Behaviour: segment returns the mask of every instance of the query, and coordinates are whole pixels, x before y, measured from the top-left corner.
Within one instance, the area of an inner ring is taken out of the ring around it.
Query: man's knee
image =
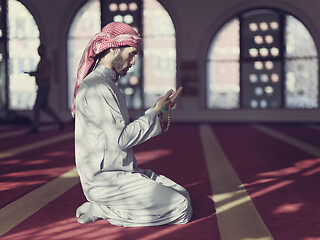
[[[181,210],[176,222],[176,224],[183,224],[188,223],[191,219],[193,212],[191,204],[191,202],[188,198],[184,198],[180,206],[181,206]]]

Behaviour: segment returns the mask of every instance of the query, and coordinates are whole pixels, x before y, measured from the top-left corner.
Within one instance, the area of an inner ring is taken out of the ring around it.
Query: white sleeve
[[[88,106],[87,110],[90,111],[89,116],[102,130],[109,140],[108,145],[117,145],[122,150],[135,146],[161,133],[162,132],[159,119],[157,113],[154,109],[148,109],[143,116],[132,122],[126,125],[117,101],[115,94],[109,90],[109,88],[103,85],[99,85],[99,87],[88,89],[85,95],[85,101]]]

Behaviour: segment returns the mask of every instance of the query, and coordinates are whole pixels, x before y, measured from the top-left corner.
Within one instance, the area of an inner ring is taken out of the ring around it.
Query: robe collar
[[[96,68],[95,67],[95,71],[97,71],[106,78],[113,81],[115,83],[117,83],[119,81],[119,77],[118,76],[114,70],[108,68],[102,64],[98,64]]]

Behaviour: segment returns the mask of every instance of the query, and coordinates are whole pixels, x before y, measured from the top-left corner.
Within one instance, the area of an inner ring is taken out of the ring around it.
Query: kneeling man
[[[84,52],[79,66],[73,102],[72,113],[75,118],[75,149],[76,165],[87,201],[77,209],[78,222],[83,223],[91,222],[104,218],[114,225],[130,227],[141,226],[154,226],[168,224],[180,224],[187,223],[192,215],[192,211],[189,194],[184,188],[162,175],[157,175],[153,171],[140,169],[134,156],[132,148],[137,145],[161,133],[161,129],[159,117],[162,113],[161,109],[170,101],[172,106],[177,102],[183,88],[179,88],[175,93],[172,89],[165,95],[157,100],[153,108],[148,109],[142,117],[130,123],[127,108],[124,97],[117,85],[118,77],[125,75],[129,69],[135,62],[135,58],[141,43],[141,37],[134,29],[123,23],[114,23],[107,24],[98,34],[92,38]]]

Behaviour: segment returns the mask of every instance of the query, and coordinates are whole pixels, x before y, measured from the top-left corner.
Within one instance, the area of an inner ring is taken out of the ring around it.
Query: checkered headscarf
[[[84,52],[80,61],[77,73],[77,79],[75,87],[71,111],[73,118],[75,113],[75,101],[78,90],[81,82],[90,72],[94,63],[94,57],[101,52],[110,48],[124,46],[129,46],[139,48],[142,40],[140,36],[133,28],[128,25],[124,23],[117,22],[113,22],[108,24],[103,28],[101,32],[96,34],[90,41],[87,46]]]

